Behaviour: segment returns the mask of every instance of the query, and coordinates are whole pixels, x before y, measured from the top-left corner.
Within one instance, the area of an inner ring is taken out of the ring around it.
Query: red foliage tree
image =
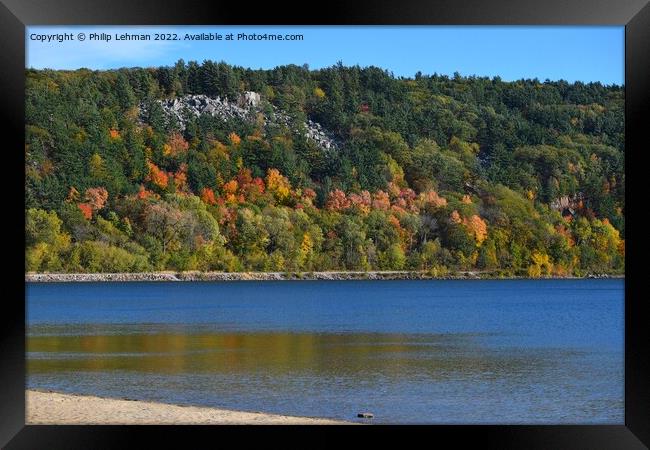
[[[386,211],[390,209],[390,199],[387,193],[381,190],[379,190],[373,195],[373,199],[372,204],[373,209],[382,210]]]
[[[79,203],[77,206],[81,211],[83,215],[86,220],[90,220],[92,217],[93,211],[91,206],[87,203]]]
[[[329,192],[327,200],[325,206],[326,209],[334,211],[340,211],[349,208],[351,204],[345,193],[339,189],[335,189],[334,191]]]

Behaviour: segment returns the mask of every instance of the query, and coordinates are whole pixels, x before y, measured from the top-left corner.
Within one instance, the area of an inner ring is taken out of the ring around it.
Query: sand
[[[143,401],[103,398],[92,396],[66,394],[31,390],[26,390],[26,424],[31,425],[39,424],[74,425],[99,424],[136,424],[140,425],[153,424],[216,424],[303,425],[352,424],[347,422],[318,418],[288,416],[255,412],[245,412],[205,407],[185,406]]]

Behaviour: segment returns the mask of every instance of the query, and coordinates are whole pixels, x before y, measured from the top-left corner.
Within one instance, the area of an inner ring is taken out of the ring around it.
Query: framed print
[[[648,358],[644,286],[639,272],[643,241],[637,202],[627,206],[627,192],[642,192],[641,136],[647,121],[650,7],[642,1],[588,5],[584,2],[534,4],[421,2],[331,5],[316,18],[286,14],[270,4],[251,11],[239,5],[161,2],[93,4],[78,2],[3,2],[0,16],[3,39],[3,121],[7,126],[6,187],[16,213],[6,215],[7,236],[24,235],[5,256],[24,255],[26,265],[7,264],[6,324],[2,333],[2,444],[9,448],[119,447],[156,438],[215,439],[244,430],[275,437],[280,430],[296,437],[366,438],[374,433],[414,433],[432,442],[442,438],[496,448],[648,448]]]

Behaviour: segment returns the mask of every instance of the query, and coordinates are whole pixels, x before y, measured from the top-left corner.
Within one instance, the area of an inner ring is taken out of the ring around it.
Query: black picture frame
[[[224,443],[225,434],[237,433],[238,440],[253,437],[248,427],[76,426],[25,426],[25,297],[24,266],[19,262],[24,254],[24,243],[16,237],[24,235],[24,191],[12,190],[24,184],[24,160],[19,149],[24,143],[25,25],[108,24],[139,25],[192,24],[375,25],[625,25],[626,175],[629,192],[644,192],[641,156],[648,139],[642,139],[650,122],[650,4],[645,0],[547,0],[541,4],[528,0],[412,1],[333,1],[284,9],[274,2],[256,5],[241,2],[171,1],[149,0],[134,2],[123,0],[101,1],[77,0],[0,0],[0,86],[2,123],[6,128],[3,141],[4,199],[11,200],[11,209],[3,214],[4,236],[5,285],[2,310],[3,323],[0,329],[0,444],[9,449],[36,448],[110,448],[131,446],[137,440],[148,443],[155,438],[164,448],[178,440],[203,439],[212,446]],[[626,240],[633,244],[626,246],[625,315],[625,425],[615,426],[516,426],[296,427],[291,430],[290,441],[302,444],[318,440],[321,445],[331,438],[364,438],[397,431],[410,438],[420,438],[432,446],[451,438],[455,447],[471,442],[486,448],[569,449],[642,449],[650,445],[650,408],[648,334],[648,316],[643,305],[648,298],[641,271],[641,257],[647,253],[642,226],[629,217],[641,216],[640,196],[634,205],[626,202]],[[280,427],[256,427],[255,432],[270,443],[279,436]],[[15,244],[10,251],[6,242]]]

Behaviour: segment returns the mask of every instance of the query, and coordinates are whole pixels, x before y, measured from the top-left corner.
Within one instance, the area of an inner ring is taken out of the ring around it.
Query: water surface
[[[442,280],[438,281],[322,281],[151,283],[27,283],[28,353],[28,387],[66,392],[220,407],[231,409],[354,420],[357,412],[373,411],[375,423],[624,423],[623,356],[624,315],[623,280]]]

